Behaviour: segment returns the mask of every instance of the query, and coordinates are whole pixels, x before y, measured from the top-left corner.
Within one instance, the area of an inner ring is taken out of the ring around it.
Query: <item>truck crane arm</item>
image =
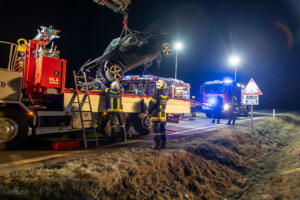
[[[102,6],[105,6],[109,8],[115,12],[118,13],[122,14],[127,15],[128,6],[131,4],[131,0],[92,0],[96,3]]]

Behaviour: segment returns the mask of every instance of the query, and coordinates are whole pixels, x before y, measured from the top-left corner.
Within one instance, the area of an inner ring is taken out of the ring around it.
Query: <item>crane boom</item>
[[[109,8],[115,12],[118,13],[123,14],[127,14],[127,10],[129,5],[131,4],[131,0],[92,0],[96,3],[102,6],[105,6]]]

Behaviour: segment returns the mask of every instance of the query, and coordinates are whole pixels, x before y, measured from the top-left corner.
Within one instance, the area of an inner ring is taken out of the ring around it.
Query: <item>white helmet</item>
[[[111,83],[110,88],[113,89],[119,89],[119,85],[118,81],[115,81]]]
[[[156,81],[156,88],[159,89],[165,89],[167,85],[165,81],[161,80],[157,80],[159,81]]]

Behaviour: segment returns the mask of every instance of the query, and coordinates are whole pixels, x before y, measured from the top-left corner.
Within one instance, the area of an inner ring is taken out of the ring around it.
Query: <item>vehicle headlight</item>
[[[225,103],[223,107],[224,111],[228,111],[230,109],[230,105],[226,103],[226,105]]]
[[[209,105],[212,106],[216,104],[216,98],[212,97],[213,98],[209,98],[208,101]]]

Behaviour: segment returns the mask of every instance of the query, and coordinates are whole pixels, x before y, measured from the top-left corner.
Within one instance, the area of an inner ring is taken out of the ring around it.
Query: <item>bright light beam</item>
[[[175,50],[178,51],[182,50],[183,48],[183,44],[180,42],[176,42],[175,45]]]
[[[237,55],[233,55],[229,57],[228,62],[230,65],[234,67],[239,66],[239,65],[241,61],[240,57]]]

